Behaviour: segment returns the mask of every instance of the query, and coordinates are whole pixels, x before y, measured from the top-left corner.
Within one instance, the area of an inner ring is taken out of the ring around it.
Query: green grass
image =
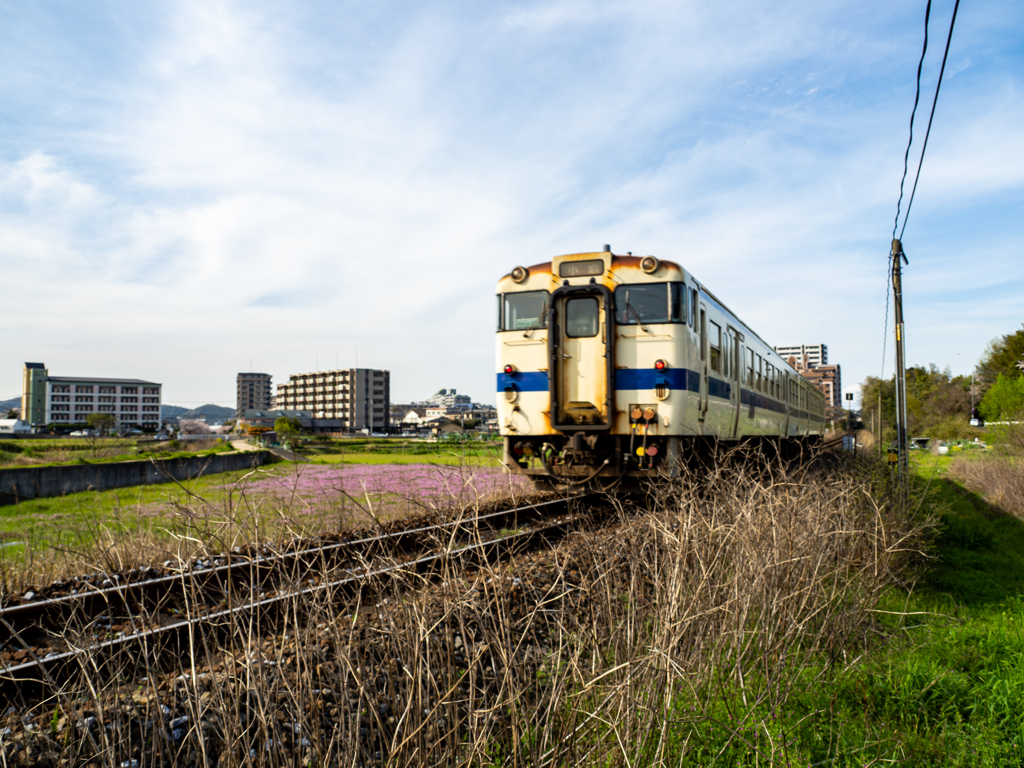
[[[499,466],[502,455],[501,443],[496,441],[449,441],[429,442],[421,440],[376,438],[361,438],[316,442],[310,442],[299,446],[298,451],[314,463],[325,464],[351,463],[356,464],[411,464],[424,463],[446,465],[459,465],[468,461],[481,466]]]
[[[884,601],[878,616],[877,639],[869,640],[864,658],[837,672],[810,668],[801,671],[785,707],[773,717],[766,702],[754,708],[744,707],[738,689],[725,694],[721,711],[705,713],[680,729],[679,736],[701,746],[686,761],[692,765],[858,766],[892,764],[924,766],[1024,766],[1024,524],[944,477],[949,457],[923,456],[913,460],[914,484],[924,508],[937,514],[939,524],[914,592],[893,591]],[[770,721],[774,733],[756,732],[742,723]]]
[[[138,529],[159,529],[172,523],[176,517],[175,506],[186,507],[198,496],[219,508],[230,492],[225,487],[240,480],[248,472],[240,470],[207,475],[178,484],[172,483],[139,486],[103,491],[89,491],[48,498],[24,500],[16,504],[0,506],[0,539],[26,541],[34,551],[51,546],[78,547],[93,538],[98,530],[105,529],[115,535]],[[18,555],[17,548],[0,549],[0,558],[12,558]]]

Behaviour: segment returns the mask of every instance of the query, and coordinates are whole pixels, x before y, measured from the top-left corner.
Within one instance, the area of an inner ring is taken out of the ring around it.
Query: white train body
[[[678,265],[651,257],[617,256],[607,251],[565,255],[528,268],[518,267],[498,282],[497,389],[499,427],[505,443],[505,462],[511,471],[532,476],[539,486],[606,481],[670,471],[688,451],[706,450],[709,440],[732,442],[753,438],[813,442],[822,436],[825,418],[825,398],[698,281]]]

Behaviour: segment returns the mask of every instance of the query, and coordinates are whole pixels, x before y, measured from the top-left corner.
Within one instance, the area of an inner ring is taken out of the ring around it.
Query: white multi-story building
[[[454,407],[468,407],[472,405],[472,401],[470,396],[457,394],[456,388],[450,390],[442,389],[425,400],[424,403]]]
[[[340,419],[343,431],[367,430],[382,431],[390,425],[390,391],[389,386],[390,372],[386,370],[362,369],[342,369],[312,373],[291,374],[288,382],[278,384],[275,405],[278,409],[310,411],[315,419]]]
[[[799,345],[777,346],[772,348],[785,360],[794,359],[795,365],[798,369],[802,367],[812,368],[828,364],[827,345],[823,344],[815,345]]]
[[[156,429],[161,425],[162,384],[136,379],[49,376],[48,371],[42,363],[26,363],[23,378],[22,412],[24,420],[33,425],[83,424],[92,412],[113,416],[115,429],[133,428]]]

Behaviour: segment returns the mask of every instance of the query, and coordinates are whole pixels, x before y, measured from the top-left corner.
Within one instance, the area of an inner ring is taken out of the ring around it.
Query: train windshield
[[[620,284],[615,290],[614,297],[617,324],[626,325],[682,322],[681,318],[685,318],[685,309],[682,305],[685,300],[685,292],[679,290],[679,283]]]
[[[530,291],[528,292],[503,294],[500,298],[500,305],[499,330],[508,331],[537,329],[546,327],[548,309],[549,295],[548,291]]]

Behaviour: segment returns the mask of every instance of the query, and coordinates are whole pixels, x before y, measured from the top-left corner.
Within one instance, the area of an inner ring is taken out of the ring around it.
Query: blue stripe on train
[[[518,371],[509,375],[501,371],[497,375],[497,392],[503,392],[509,388],[521,392],[531,392],[548,391],[549,387],[547,372],[524,372]]]
[[[685,369],[670,368],[663,371],[659,371],[649,368],[642,369],[616,369],[615,374],[615,390],[648,390],[653,389],[659,384],[667,384],[672,391],[685,391],[688,387],[698,392],[699,380],[696,374]]]
[[[695,392],[699,391],[699,378],[696,373],[685,369],[669,369],[662,371],[646,369],[619,369],[615,371],[615,390],[651,390],[660,383],[667,384],[673,391],[684,391],[688,389]],[[547,373],[518,371],[511,374],[501,372],[497,374],[497,391],[502,392],[509,388],[522,392],[532,392],[547,391],[549,387]],[[711,379],[711,395],[728,397],[728,384]],[[718,391],[720,387],[725,387],[725,394],[720,395]]]

